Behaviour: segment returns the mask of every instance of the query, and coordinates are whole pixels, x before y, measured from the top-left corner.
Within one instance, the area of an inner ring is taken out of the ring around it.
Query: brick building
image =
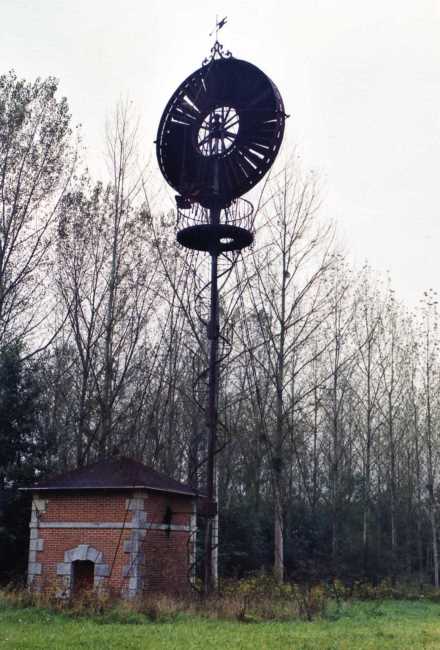
[[[192,487],[168,478],[137,462],[124,458],[114,458],[60,475],[29,488],[33,495],[30,528],[30,543],[28,573],[28,584],[36,589],[46,589],[55,585],[60,595],[69,595],[83,588],[99,588],[129,597],[137,596],[146,591],[184,592],[188,590],[195,564],[196,512],[196,495]]]

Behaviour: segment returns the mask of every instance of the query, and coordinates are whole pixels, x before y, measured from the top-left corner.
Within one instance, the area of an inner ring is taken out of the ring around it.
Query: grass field
[[[139,614],[126,618],[124,623],[116,623],[114,618],[77,618],[36,608],[13,608],[6,606],[0,607],[0,649],[16,650],[39,649],[43,650],[88,649],[119,650],[123,649],[172,650],[250,649],[346,650],[423,650],[440,650],[440,604],[421,601],[378,601],[346,604],[340,612],[330,612],[327,618],[308,622],[272,622],[246,623],[212,620],[179,615],[174,621],[154,623]]]

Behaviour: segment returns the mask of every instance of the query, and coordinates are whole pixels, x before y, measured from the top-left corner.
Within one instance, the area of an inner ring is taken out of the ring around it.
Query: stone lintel
[[[191,531],[191,527],[186,525],[178,525],[172,524],[169,526],[166,524],[159,524],[145,523],[142,525],[136,525],[137,522],[68,522],[43,522],[36,526],[30,524],[31,528],[52,529],[132,529],[141,531],[150,530],[165,530],[189,532]]]
[[[191,532],[191,527],[187,525],[177,525],[173,524],[169,525],[165,524],[146,524],[146,530],[160,530],[180,532]]]
[[[102,552],[97,551],[96,549],[91,546],[87,544],[80,544],[75,548],[69,550],[64,553],[64,562],[73,562],[78,560],[83,561],[87,560],[96,563],[102,562],[103,557]]]

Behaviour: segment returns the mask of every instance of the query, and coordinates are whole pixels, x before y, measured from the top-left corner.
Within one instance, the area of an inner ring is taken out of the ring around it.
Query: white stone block
[[[130,579],[129,577],[128,586],[129,590],[132,591],[136,592],[138,587],[138,578],[136,577],[131,577]]]
[[[36,539],[31,539],[30,541],[30,545],[29,547],[31,551],[43,551],[44,541],[41,537]]]
[[[33,562],[29,562],[28,569],[28,574],[33,575],[41,575],[42,571],[42,565],[41,563]]]
[[[92,547],[88,547],[86,559],[95,563],[102,563],[103,558],[103,554]]]
[[[122,573],[124,578],[129,577],[130,574],[131,576],[132,570],[132,565],[130,564],[123,566],[123,569]]]
[[[34,497],[32,504],[32,509],[41,513],[45,513],[47,509],[47,500],[36,497]]]
[[[132,526],[141,528],[146,525],[147,517],[147,513],[143,511],[136,511],[133,513],[132,522]]]
[[[57,563],[57,575],[62,576],[70,576],[71,574],[71,563]]]
[[[144,500],[143,498],[135,497],[136,498],[131,498],[126,500],[126,509],[129,511],[143,511],[145,508]]]
[[[81,544],[77,547],[76,551],[76,555],[75,559],[78,560],[83,561],[87,560],[87,554],[89,547],[87,544]]]
[[[107,564],[103,564],[97,563],[99,564],[95,564],[95,576],[104,577],[108,577],[110,574],[110,569],[108,565]]]

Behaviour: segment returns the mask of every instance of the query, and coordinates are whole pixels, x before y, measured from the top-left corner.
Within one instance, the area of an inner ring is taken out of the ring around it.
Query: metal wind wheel
[[[197,202],[207,208],[225,208],[259,182],[272,165],[280,147],[284,131],[285,115],[282,99],[274,83],[257,67],[247,62],[233,58],[214,58],[190,75],[178,88],[168,102],[160,122],[157,140],[157,156],[162,173],[170,185],[189,203]]]
[[[179,193],[176,198],[178,221],[177,241],[188,249],[211,254],[210,280],[199,293],[197,300],[205,290],[210,292],[209,320],[200,317],[200,322],[206,325],[209,342],[209,365],[196,381],[205,376],[208,388],[206,403],[207,443],[206,462],[206,496],[209,507],[207,511],[204,552],[204,588],[207,595],[215,583],[213,571],[214,549],[217,544],[213,520],[217,511],[215,484],[218,416],[217,412],[219,375],[224,354],[219,358],[219,338],[228,344],[228,339],[221,334],[218,280],[219,276],[219,257],[230,265],[227,272],[232,271],[240,251],[252,243],[252,205],[241,197],[259,182],[274,162],[282,141],[286,116],[281,96],[272,81],[256,66],[223,53],[223,47],[216,38],[209,60],[182,83],[171,97],[161,118],[156,143],[159,166],[166,180]],[[227,17],[216,22],[216,37],[226,21]]]

